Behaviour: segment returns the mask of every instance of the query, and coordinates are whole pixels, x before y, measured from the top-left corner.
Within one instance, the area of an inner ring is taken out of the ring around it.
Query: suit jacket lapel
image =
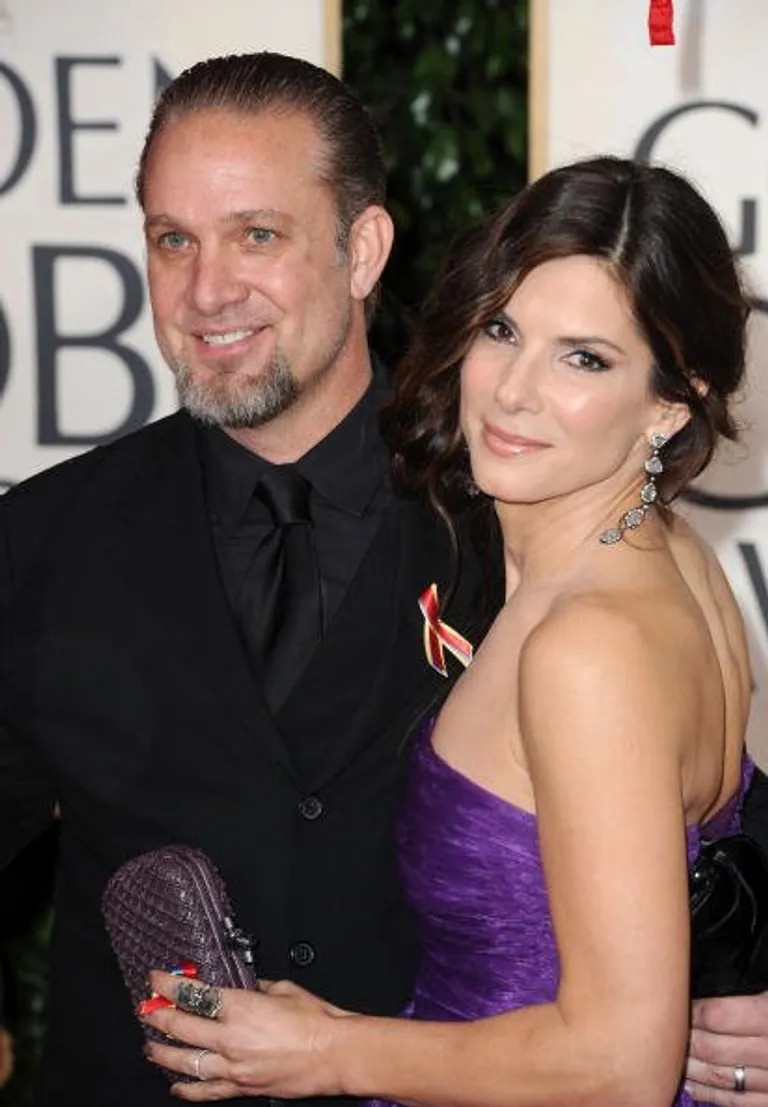
[[[426,586],[436,582],[440,595],[446,596],[453,569],[448,536],[442,521],[418,503],[395,500],[386,513],[380,529],[330,629],[330,633],[294,689],[279,718],[279,725],[294,748],[307,734],[320,734],[312,749],[299,751],[305,785],[316,790],[341,771],[362,746],[374,740],[385,725],[402,737],[430,705],[440,701],[463,668],[452,657],[449,661],[450,678],[441,677],[429,666],[424,649],[424,622],[417,603]],[[473,641],[480,623],[476,565],[463,577],[444,616],[452,618],[454,627]],[[324,711],[337,722],[332,735],[323,724]],[[338,698],[335,709],[330,697]]]
[[[436,584],[441,607],[440,618],[478,648],[500,604],[499,579],[495,571],[496,551],[489,550],[488,559],[478,556],[470,537],[468,516],[457,520],[458,545],[454,551],[444,522],[422,505],[411,503],[406,505],[409,515],[403,529],[403,561],[414,587],[418,587],[411,603],[406,606],[405,616],[418,633],[422,659],[428,667],[424,637],[424,619],[417,600],[430,584]],[[446,662],[450,674],[448,685],[452,684],[463,670],[462,664],[446,651]]]
[[[188,666],[198,679],[210,682],[218,692],[224,713],[233,714],[252,736],[256,734],[273,759],[293,777],[291,762],[257,683],[249,669],[220,579],[207,518],[202,474],[192,421],[181,413],[157,428],[157,438],[151,440],[144,460],[116,503],[114,541],[111,557],[139,605],[157,621],[174,622],[175,638]]]

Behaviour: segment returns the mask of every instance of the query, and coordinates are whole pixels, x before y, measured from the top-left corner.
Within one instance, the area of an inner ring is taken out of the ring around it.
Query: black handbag
[[[693,998],[753,994],[768,990],[768,860],[757,842],[744,834],[702,841],[701,852],[690,873],[691,951],[691,994]]]

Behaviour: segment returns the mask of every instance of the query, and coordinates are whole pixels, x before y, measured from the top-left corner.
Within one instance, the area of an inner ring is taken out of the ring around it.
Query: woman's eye
[[[515,335],[513,330],[507,321],[500,316],[491,320],[484,328],[484,333],[490,338],[495,341],[502,342],[507,342],[514,341]]]
[[[583,349],[579,349],[572,352],[568,357],[569,361],[578,368],[587,371],[597,372],[606,370],[611,367],[608,362],[591,351]]]
[[[270,229],[261,227],[253,227],[248,229],[247,234],[248,239],[254,244],[259,245],[264,245],[273,241],[276,236],[276,232]]]

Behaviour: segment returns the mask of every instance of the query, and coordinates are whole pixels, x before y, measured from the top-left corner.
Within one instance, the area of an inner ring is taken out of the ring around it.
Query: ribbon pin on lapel
[[[466,668],[473,659],[473,648],[470,642],[439,618],[439,603],[437,586],[434,582],[426,588],[419,598],[419,607],[424,618],[424,645],[427,661],[434,670],[444,677],[448,676],[444,653],[446,649]]]

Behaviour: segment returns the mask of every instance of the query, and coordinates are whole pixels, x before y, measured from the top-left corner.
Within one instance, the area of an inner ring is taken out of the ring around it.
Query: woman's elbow
[[[672,1045],[669,1039],[654,1035],[640,1042],[636,1035],[633,1040],[613,1039],[610,1059],[604,1061],[604,1080],[598,1080],[592,1093],[584,1098],[584,1107],[640,1107],[671,1107],[683,1078],[685,1059],[685,1037]]]
[[[688,1035],[688,1024],[686,1018],[652,1017],[645,1020],[637,1010],[633,1018],[628,1016],[596,1021],[582,1039],[581,1053],[583,1062],[581,1086],[569,1102],[569,1107],[653,1107],[672,1107],[683,1077]]]

